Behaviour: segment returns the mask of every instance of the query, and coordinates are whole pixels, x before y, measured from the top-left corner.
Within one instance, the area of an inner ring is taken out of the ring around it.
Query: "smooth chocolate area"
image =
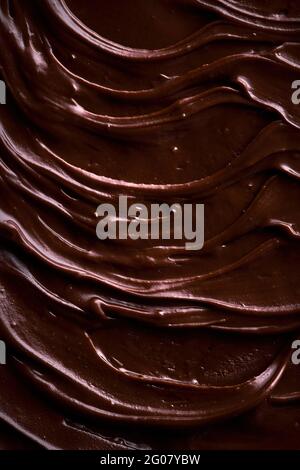
[[[0,448],[97,449],[300,449],[300,367],[291,363],[292,345],[300,333],[300,107],[292,103],[292,83],[300,78],[300,8],[298,0],[96,0],[0,0],[0,77],[7,85],[7,105],[0,105],[0,339],[7,343],[8,364],[0,367]],[[128,196],[133,203],[205,203],[205,247],[196,253],[184,250],[184,241],[130,240],[97,240],[95,211],[100,203],[117,203],[119,195]]]

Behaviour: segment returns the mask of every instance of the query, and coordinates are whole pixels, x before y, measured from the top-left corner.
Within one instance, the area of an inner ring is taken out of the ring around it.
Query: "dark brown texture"
[[[300,323],[300,182],[300,106],[292,104],[292,82],[300,78],[300,9],[298,1],[221,0],[41,0],[0,0],[0,74],[8,86],[8,104],[0,107],[0,255],[1,305],[0,336],[8,345],[8,364],[0,367],[0,418],[21,435],[6,435],[2,448],[20,447],[22,436],[24,449],[31,443],[51,449],[235,449],[300,448],[300,367],[291,364],[291,343],[299,337]],[[103,202],[116,202],[119,195],[128,195],[133,202],[196,202],[205,204],[205,247],[197,253],[184,251],[184,244],[152,241],[99,241],[96,236],[96,207]]]

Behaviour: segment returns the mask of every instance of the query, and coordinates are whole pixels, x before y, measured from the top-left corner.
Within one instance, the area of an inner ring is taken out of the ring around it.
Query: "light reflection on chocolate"
[[[140,449],[299,448],[300,396],[299,368],[290,361],[292,342],[299,337],[300,325],[300,211],[300,107],[292,104],[292,82],[300,78],[300,7],[296,1],[154,0],[67,0],[0,0],[0,77],[8,86],[7,105],[0,107],[0,170],[1,302],[0,337],[9,345],[8,365],[1,367],[0,414],[6,434],[7,425],[18,430],[19,438],[12,434],[1,440],[2,448],[39,446],[63,449]],[[101,242],[97,239],[95,211],[99,203],[116,201],[121,194],[136,202],[196,202],[206,204],[206,244],[198,253],[185,251],[182,244],[127,240]]]

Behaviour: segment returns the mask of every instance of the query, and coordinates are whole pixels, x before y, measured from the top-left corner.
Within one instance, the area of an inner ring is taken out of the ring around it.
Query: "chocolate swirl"
[[[291,345],[300,332],[300,211],[300,107],[292,103],[292,83],[300,77],[300,8],[297,1],[219,0],[84,0],[0,0],[0,74],[8,88],[8,104],[0,107],[0,165],[1,307],[0,336],[9,346],[9,363],[0,369],[2,378],[0,418],[20,434],[3,441],[3,447],[39,445],[51,449],[182,449],[299,447],[300,386],[299,368],[291,363]],[[119,195],[127,195],[132,202],[205,203],[205,247],[196,253],[184,251],[184,242],[145,240],[97,240],[95,208],[102,202],[117,202]]]

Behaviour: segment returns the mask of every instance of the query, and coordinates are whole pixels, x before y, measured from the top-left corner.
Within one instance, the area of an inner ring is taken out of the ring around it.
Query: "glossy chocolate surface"
[[[0,367],[1,448],[92,449],[300,449],[300,367],[291,363],[292,344],[300,332],[300,107],[292,103],[292,83],[300,78],[300,3],[296,0],[40,0],[0,0],[0,76],[8,86],[7,104],[0,106],[0,314],[0,337],[8,346],[8,364]],[[116,202],[120,194],[128,196],[132,202],[205,203],[205,247],[200,252],[186,252],[182,242],[170,243],[147,240],[99,241],[96,236],[96,207],[103,202]]]

